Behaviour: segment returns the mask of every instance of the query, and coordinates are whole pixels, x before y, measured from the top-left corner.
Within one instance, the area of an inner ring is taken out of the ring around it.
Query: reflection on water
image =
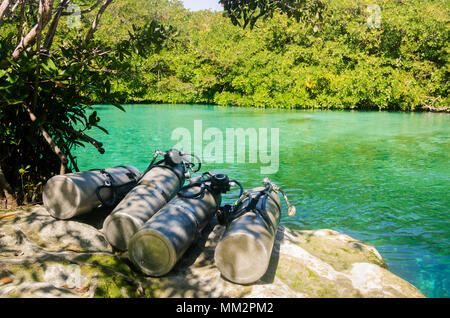
[[[129,105],[126,114],[113,107],[103,106],[97,108],[104,127],[108,129],[110,135],[105,135],[100,131],[94,131],[93,135],[103,142],[107,153],[99,155],[93,147],[79,148],[77,152],[80,168],[88,169],[118,165],[133,165],[142,170],[146,168],[155,149],[167,150],[177,143],[170,139],[173,130],[182,126],[193,133],[193,120],[202,120],[203,128],[215,127],[225,132],[225,128],[280,128],[280,170],[269,177],[285,189],[291,202],[297,206],[297,216],[293,218],[283,217],[282,223],[295,229],[311,229],[330,228],[373,244],[386,260],[391,271],[415,285],[428,297],[450,297],[449,275],[450,253],[448,248],[450,240],[449,211],[450,201],[447,193],[450,185],[449,153],[450,119],[449,114],[413,113],[313,111],[268,110],[189,105]],[[202,171],[213,170],[223,172],[240,181],[247,188],[259,186],[263,177],[260,173],[260,164],[222,164],[206,163]],[[224,196],[231,201],[237,195],[236,191]]]

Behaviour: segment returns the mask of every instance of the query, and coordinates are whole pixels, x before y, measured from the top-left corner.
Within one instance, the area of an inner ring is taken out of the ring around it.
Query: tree
[[[228,14],[233,24],[238,25],[244,28],[248,27],[253,28],[258,19],[265,16],[268,17],[273,17],[274,12],[278,11],[283,13],[298,20],[314,15],[320,16],[320,13],[324,6],[323,2],[320,0],[220,0],[219,2],[223,5],[225,10]]]
[[[126,100],[124,93],[112,88],[112,83],[130,70],[131,64],[126,60],[131,54],[148,55],[162,48],[165,39],[172,30],[153,20],[143,26],[134,26],[126,39],[106,43],[95,38],[95,33],[105,12],[114,1],[108,0],[2,0],[0,6],[0,198],[7,207],[34,200],[40,195],[44,183],[53,175],[78,170],[76,158],[71,153],[72,147],[92,144],[101,154],[105,151],[102,144],[87,134],[90,129],[97,128],[107,133],[106,129],[99,125],[100,119],[91,106],[96,103],[112,104],[123,110],[117,101]],[[299,19],[304,15],[319,11],[321,4],[320,0],[221,0],[232,22],[243,27],[253,27],[257,20],[264,15],[270,16],[277,10]],[[62,18],[76,14],[68,9],[71,4],[80,6],[79,14],[83,15],[81,29],[72,30],[61,23]]]
[[[95,103],[108,103],[123,109],[116,101],[123,99],[122,94],[111,92],[111,82],[118,72],[126,71],[129,66],[125,59],[134,51],[145,55],[157,49],[164,40],[165,29],[154,23],[134,29],[127,39],[111,45],[100,42],[94,36],[104,12],[114,0],[77,1],[83,8],[80,13],[92,12],[93,16],[89,22],[85,22],[84,30],[71,30],[60,23],[63,17],[72,14],[66,10],[73,0],[61,0],[56,6],[54,0],[19,0],[13,1],[3,0],[0,6],[0,27],[2,28],[0,38],[0,197],[8,207],[34,200],[39,196],[46,180],[55,174],[78,171],[77,161],[70,151],[76,145],[83,146],[87,143],[91,144],[103,153],[102,143],[90,137],[86,132],[95,127],[108,133],[99,123],[100,119],[95,111],[91,111],[91,106]],[[54,46],[54,41],[58,31],[65,34],[63,40]]]

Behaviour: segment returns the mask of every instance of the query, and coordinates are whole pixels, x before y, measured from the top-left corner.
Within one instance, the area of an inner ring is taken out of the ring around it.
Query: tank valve
[[[172,149],[167,151],[156,150],[153,156],[151,163],[143,174],[143,175],[150,170],[155,166],[160,164],[164,162],[167,166],[175,167],[179,165],[183,165],[185,169],[185,175],[186,179],[190,178],[189,170],[193,173],[198,172],[201,168],[202,163],[199,157],[194,154],[183,152],[185,151],[180,151],[176,149]],[[155,163],[156,160],[159,155],[163,156],[163,159]],[[194,159],[198,162],[194,163],[189,157],[196,158]]]
[[[216,174],[211,177],[211,189],[218,193],[225,193],[229,191],[231,186],[230,181],[228,176],[224,174]]]
[[[271,189],[275,192],[277,193],[281,193],[286,203],[288,208],[287,213],[289,217],[295,216],[296,212],[296,210],[295,206],[291,205],[284,191],[277,185],[268,178],[264,178],[262,182],[265,187]]]

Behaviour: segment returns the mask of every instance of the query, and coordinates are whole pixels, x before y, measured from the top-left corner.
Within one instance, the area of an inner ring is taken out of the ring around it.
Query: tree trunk
[[[21,39],[22,39],[24,22],[25,8],[26,5],[25,0],[21,0],[21,5],[20,12],[19,17],[20,15],[19,22],[17,36],[16,48],[20,43]]]
[[[0,167],[0,191],[3,195],[6,200],[4,208],[14,208],[18,206],[16,196],[12,188],[8,182],[2,170],[1,165]]]
[[[86,45],[90,41],[98,26],[98,24],[103,14],[107,7],[111,4],[113,0],[105,0],[103,4],[99,10],[96,17],[93,22],[85,38],[85,41]]]
[[[52,149],[55,154],[59,157],[62,164],[66,165],[68,162],[68,160],[64,153],[61,150],[56,144],[48,132],[40,125],[38,127],[46,141]],[[36,122],[37,118],[31,111],[27,106],[23,105],[24,109],[28,112],[31,121]]]
[[[63,0],[60,4],[53,18],[52,23],[51,23],[45,39],[44,41],[43,48],[45,50],[50,50],[59,21],[64,9],[66,9],[71,0]]]
[[[18,59],[20,55],[32,42],[32,41],[36,39],[46,25],[47,25],[51,18],[52,14],[52,8],[54,0],[40,0],[39,17],[38,22],[20,42],[14,51],[12,55],[12,59]]]

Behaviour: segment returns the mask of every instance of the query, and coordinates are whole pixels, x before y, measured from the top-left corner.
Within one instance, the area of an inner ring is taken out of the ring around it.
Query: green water
[[[298,208],[295,218],[283,217],[282,223],[294,229],[313,229],[330,228],[367,242],[375,246],[386,260],[391,271],[415,285],[428,297],[450,297],[450,255],[450,233],[449,218],[450,202],[448,191],[450,184],[449,153],[450,119],[449,114],[418,113],[303,111],[268,110],[188,105],[128,105],[126,114],[110,106],[96,107],[109,136],[98,130],[92,134],[103,142],[107,151],[104,155],[99,155],[93,147],[79,148],[76,153],[81,170],[127,164],[133,165],[142,170],[146,168],[154,149],[169,149],[177,143],[170,138],[175,128],[187,128],[194,136],[194,120],[202,120],[203,131],[214,126],[225,134],[226,128],[279,128],[279,171],[269,177],[285,189],[291,201]],[[206,163],[203,169],[226,173],[242,182],[246,188],[259,186],[263,177],[260,173],[261,162],[251,163]],[[237,191],[225,196],[231,202]],[[205,147],[210,141],[202,141]]]

